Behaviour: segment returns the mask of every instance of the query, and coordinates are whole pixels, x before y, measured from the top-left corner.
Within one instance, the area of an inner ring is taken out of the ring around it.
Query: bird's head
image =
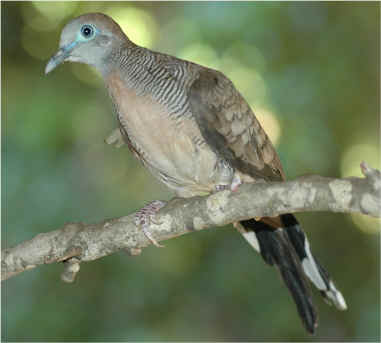
[[[67,61],[84,63],[94,66],[101,71],[104,67],[105,61],[112,51],[120,46],[128,40],[118,24],[109,17],[100,13],[89,13],[78,17],[72,20],[63,28],[60,39],[59,49],[55,55],[51,57],[45,68],[45,73],[47,74],[63,62]]]

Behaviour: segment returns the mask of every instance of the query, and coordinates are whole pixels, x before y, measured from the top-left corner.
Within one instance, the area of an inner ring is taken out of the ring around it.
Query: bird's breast
[[[168,109],[149,95],[138,95],[135,89],[131,87],[116,74],[111,74],[107,81],[108,89],[116,110],[120,124],[127,135],[135,154],[152,173],[181,196],[191,196],[197,194],[202,194],[210,192],[214,186],[213,181],[217,158],[215,154],[206,144],[202,144],[202,137],[197,125],[191,117],[187,116],[175,119],[171,117]]]

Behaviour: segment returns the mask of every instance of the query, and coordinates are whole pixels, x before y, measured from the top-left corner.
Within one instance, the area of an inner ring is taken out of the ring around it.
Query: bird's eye
[[[83,25],[81,28],[81,33],[83,37],[87,39],[91,38],[94,34],[95,30],[94,29],[91,25]]]

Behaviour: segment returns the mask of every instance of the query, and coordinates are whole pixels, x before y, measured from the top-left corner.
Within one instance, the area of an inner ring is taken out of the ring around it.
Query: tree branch
[[[172,199],[156,216],[149,229],[155,240],[162,241],[191,232],[215,226],[222,226],[230,223],[255,217],[272,216],[287,213],[310,211],[355,212],[377,217],[381,217],[381,174],[379,170],[373,169],[362,163],[361,168],[365,178],[354,178],[337,179],[314,176],[301,177],[293,181],[268,183],[262,182],[241,185],[237,192],[223,191],[204,197],[195,197],[187,199]],[[64,261],[65,269],[61,277],[63,281],[72,282],[79,270],[80,262],[91,261],[124,249],[134,256],[140,254],[141,249],[151,244],[142,231],[134,222],[134,213],[123,217],[105,220],[96,224],[69,223],[57,230],[41,234],[12,248],[2,251],[2,281],[29,269],[35,268],[39,265]]]

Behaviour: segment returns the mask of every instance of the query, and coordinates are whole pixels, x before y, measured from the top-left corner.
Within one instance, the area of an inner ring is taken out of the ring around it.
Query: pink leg
[[[238,175],[235,175],[232,181],[230,188],[232,192],[233,192],[237,191],[239,187],[242,183],[242,181]]]
[[[155,220],[154,218],[156,214],[160,209],[166,205],[165,201],[156,200],[151,202],[138,211],[135,216],[135,223],[136,225],[141,227],[145,235],[155,246],[160,247],[164,247],[164,245],[162,245],[155,240],[152,236],[148,229],[149,227],[150,222],[154,222],[155,224]]]
[[[215,188],[217,192],[230,189],[233,192],[237,191],[242,182],[239,176],[235,175],[230,185],[220,184],[215,186]]]

